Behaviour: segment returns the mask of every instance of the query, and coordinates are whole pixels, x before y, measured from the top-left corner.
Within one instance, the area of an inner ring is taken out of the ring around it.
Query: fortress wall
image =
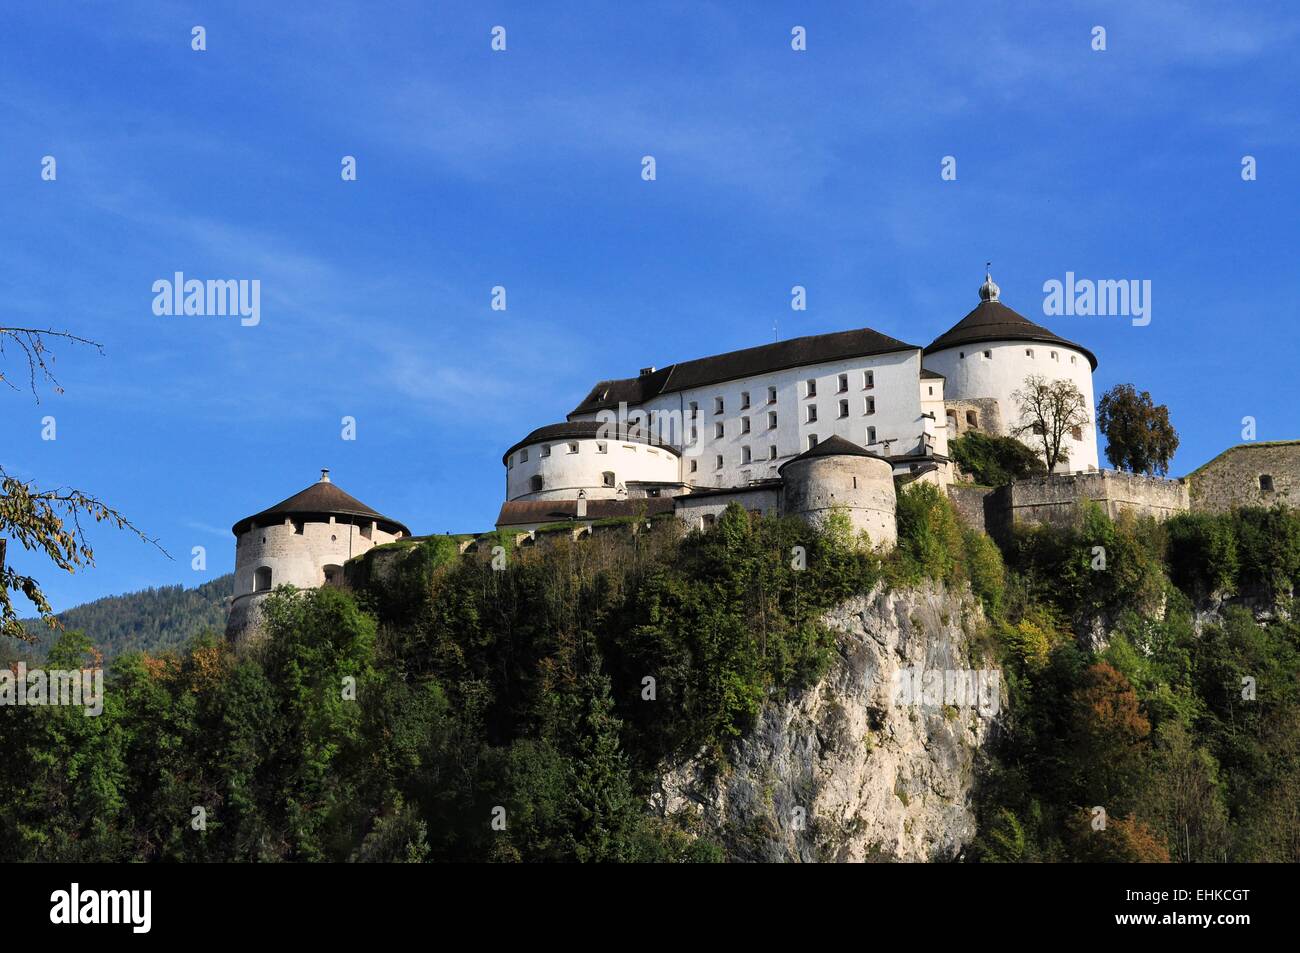
[[[1185,482],[1112,471],[1097,471],[1027,479],[1014,482],[1004,489],[1005,506],[1014,524],[1065,524],[1073,520],[1079,501],[1088,500],[1098,503],[1112,520],[1124,512],[1164,519],[1189,509],[1188,487]]]
[[[733,493],[686,494],[675,497],[675,510],[678,517],[690,529],[702,529],[707,520],[717,520],[730,503],[735,502],[750,512],[758,511],[763,515],[771,515],[780,512],[780,490],[775,487],[758,487],[751,489],[740,488]]]
[[[1227,512],[1238,506],[1270,506],[1278,502],[1300,508],[1300,441],[1242,444],[1225,451],[1187,477],[1192,510],[1208,512]],[[1261,477],[1271,478],[1272,490],[1265,489]]]

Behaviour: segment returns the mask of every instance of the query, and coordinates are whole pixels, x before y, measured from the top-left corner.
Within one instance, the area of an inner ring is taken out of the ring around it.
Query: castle
[[[798,338],[656,368],[644,367],[636,377],[599,381],[564,421],[535,429],[503,454],[507,490],[495,527],[524,540],[557,525],[580,533],[603,521],[637,520],[672,514],[692,528],[706,528],[734,501],[753,514],[779,513],[816,521],[837,510],[882,551],[894,546],[896,486],[920,479],[945,488],[964,519],[997,537],[1016,523],[1067,520],[1083,498],[1096,501],[1114,516],[1125,509],[1162,518],[1189,509],[1223,510],[1238,505],[1300,500],[1300,441],[1234,447],[1181,481],[1099,470],[1095,426],[1076,427],[1066,437],[1066,457],[1049,476],[992,489],[964,484],[948,454],[948,441],[972,430],[1006,436],[1021,423],[1016,393],[1030,376],[1071,381],[1092,408],[1095,355],[1036,324],[1001,303],[999,288],[987,273],[974,309],[923,349],[866,328]],[[236,524],[236,578],[227,636],[237,639],[256,628],[258,606],[276,585],[314,588],[343,582],[343,563],[371,548],[411,536],[407,526],[372,509],[335,486],[324,469],[319,483]]]

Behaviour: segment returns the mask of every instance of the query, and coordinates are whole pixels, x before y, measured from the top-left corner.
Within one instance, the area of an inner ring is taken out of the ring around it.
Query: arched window
[[[270,567],[264,566],[256,569],[254,576],[254,591],[266,591],[271,589],[272,583],[272,571]]]
[[[341,586],[343,582],[343,570],[341,566],[337,565],[327,565],[323,567],[325,583],[326,586]]]

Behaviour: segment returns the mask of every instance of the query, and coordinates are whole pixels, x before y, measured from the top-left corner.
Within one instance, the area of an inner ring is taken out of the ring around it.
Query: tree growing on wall
[[[1137,392],[1133,384],[1118,384],[1103,394],[1098,406],[1097,423],[1107,442],[1105,454],[1109,462],[1118,469],[1151,475],[1166,475],[1170,461],[1179,444],[1179,436],[1170,421],[1167,406],[1154,404],[1149,392]]]
[[[1025,379],[1024,386],[1012,395],[1018,406],[1021,423],[1011,430],[1012,435],[1038,447],[1048,471],[1052,472],[1059,463],[1068,461],[1069,453],[1065,442],[1067,435],[1077,434],[1091,423],[1087,401],[1074,383],[1063,379],[1049,380],[1037,375],[1031,375]]]
[[[94,553],[82,524],[106,522],[157,545],[121,513],[87,492],[71,487],[41,488],[31,481],[8,474],[0,463],[0,636],[10,636],[26,641],[35,640],[22,625],[10,593],[21,593],[32,603],[43,620],[52,627],[57,627],[54,612],[36,579],[18,571],[6,562],[9,539],[28,550],[38,552],[60,569],[70,573],[94,563]],[[61,394],[62,390],[53,372],[50,342],[57,340],[101,348],[97,343],[64,331],[15,327],[0,327],[0,361],[17,352],[20,376],[38,399],[42,384]],[[0,383],[14,390],[22,390],[0,363]]]

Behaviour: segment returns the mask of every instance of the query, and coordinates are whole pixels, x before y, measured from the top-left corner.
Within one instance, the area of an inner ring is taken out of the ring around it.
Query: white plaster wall
[[[684,446],[681,481],[698,486],[740,486],[752,480],[775,478],[780,465],[807,449],[807,436],[815,433],[821,441],[834,434],[865,447],[868,427],[875,427],[878,444],[871,448],[878,453],[885,451],[880,442],[891,440],[890,454],[909,453],[918,447],[924,429],[918,387],[921,362],[919,349],[800,367],[662,395],[639,408],[653,414],[657,434],[668,436],[667,419],[675,415],[676,422],[687,422],[690,401],[698,402],[698,442]],[[817,397],[805,398],[805,382],[811,377],[817,381]],[[849,400],[849,416],[840,419],[837,404],[841,398]],[[806,422],[806,406],[816,405],[819,417],[815,423]],[[848,389],[840,394],[836,381],[840,372],[848,375]],[[869,370],[874,373],[874,387],[863,387],[863,373]],[[875,413],[865,413],[866,397],[875,397]],[[768,411],[777,412],[777,428],[768,428]],[[714,407],[716,397],[723,398],[725,412],[716,415]],[[776,403],[768,403],[768,386],[777,387]],[[743,464],[743,446],[751,447],[751,464]],[[749,391],[751,407],[742,410],[742,393]],[[750,433],[743,433],[741,417],[750,416]],[[715,423],[724,423],[724,437],[715,438]],[[673,435],[676,443],[689,436],[689,422],[683,435]],[[776,445],[776,459],[769,459],[769,447]],[[718,469],[715,457],[721,453],[724,465]],[[597,412],[574,419],[597,419]]]
[[[588,499],[611,499],[619,497],[618,487],[630,481],[675,482],[679,480],[678,456],[670,450],[641,443],[586,438],[567,440],[543,441],[515,451],[510,458],[514,466],[507,464],[507,500],[575,499],[579,489],[585,490]],[[602,475],[607,470],[615,474],[615,487],[604,487]],[[531,491],[531,478],[539,474],[543,480],[543,491]],[[577,443],[578,453],[569,452],[569,443]],[[550,446],[550,456],[543,456],[542,445]],[[527,449],[527,462],[521,459]],[[602,443],[607,452],[598,451]]]
[[[260,566],[272,569],[271,585],[291,584],[300,588],[314,588],[325,584],[324,569],[325,565],[341,565],[350,558],[363,553],[374,546],[393,541],[402,537],[382,531],[376,524],[370,524],[370,539],[364,536],[362,527],[351,523],[314,521],[302,523],[303,533],[295,534],[291,522],[255,528],[240,535],[237,540],[234,594],[237,599],[253,594],[255,572]]]
[[[892,549],[897,542],[896,499],[892,468],[888,462],[875,458],[848,456],[811,457],[784,468],[783,508],[787,514],[798,516],[814,523],[822,522],[838,508],[845,511],[855,531],[867,533],[873,544],[883,549]]]
[[[945,349],[925,356],[923,366],[946,377],[946,397],[950,400],[984,398],[993,398],[999,402],[1004,422],[1004,434],[1017,423],[1017,403],[1011,395],[1022,388],[1029,375],[1039,375],[1049,380],[1064,379],[1073,381],[1087,401],[1090,424],[1083,428],[1083,441],[1077,442],[1067,436],[1066,441],[1070,454],[1067,470],[1071,472],[1097,468],[1098,460],[1094,397],[1091,366],[1087,357],[1075,349],[1059,344],[1017,341],[982,342]],[[1029,437],[1022,441],[1038,451]]]

